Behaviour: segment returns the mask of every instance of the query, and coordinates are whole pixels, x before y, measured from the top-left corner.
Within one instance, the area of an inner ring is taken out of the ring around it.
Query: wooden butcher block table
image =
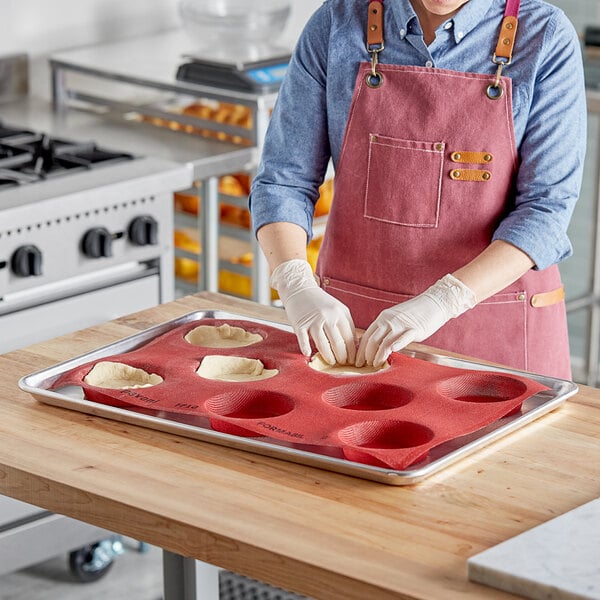
[[[584,386],[561,407],[415,485],[391,486],[44,404],[18,389],[19,378],[196,310],[223,310],[250,317],[284,322],[284,311],[218,294],[202,293],[5,355],[0,358],[0,493],[156,545],[177,556],[190,557],[317,599],[347,600],[430,599],[502,599],[514,596],[467,581],[467,558],[600,496],[600,391]]]

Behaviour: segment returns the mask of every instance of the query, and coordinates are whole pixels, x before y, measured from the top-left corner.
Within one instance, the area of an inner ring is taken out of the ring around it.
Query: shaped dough
[[[184,339],[191,345],[215,348],[238,347],[246,346],[260,342],[263,340],[262,336],[248,332],[240,327],[233,327],[227,324],[223,324],[219,326],[209,326],[205,325],[199,326],[189,332]]]
[[[132,367],[122,363],[107,361],[97,363],[92,369],[84,378],[84,382],[92,386],[114,389],[124,389],[150,387],[163,382],[163,378],[156,374],[151,374],[139,368]]]
[[[243,381],[251,381],[267,379],[278,374],[278,370],[274,369],[270,370],[264,368],[264,364],[260,360],[241,357],[231,356],[209,355],[204,358],[196,372],[202,377],[209,379],[213,379],[238,382]]]
[[[348,376],[349,375],[366,375],[376,373],[389,367],[389,363],[385,362],[382,366],[377,368],[367,365],[359,368],[352,365],[331,365],[326,362],[318,352],[310,359],[309,366],[314,370],[332,375]]]

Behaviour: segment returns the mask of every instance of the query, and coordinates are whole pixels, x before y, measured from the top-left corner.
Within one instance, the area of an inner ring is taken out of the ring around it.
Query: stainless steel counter
[[[8,124],[12,123],[74,140],[92,140],[106,147],[139,155],[154,156],[190,166],[193,180],[201,182],[200,193],[203,198],[202,211],[195,223],[200,232],[203,250],[200,256],[200,276],[197,289],[218,292],[219,268],[219,204],[218,177],[240,171],[250,171],[256,166],[258,149],[186,134],[138,121],[127,121],[121,114],[108,112],[95,112],[70,108],[56,111],[50,102],[39,98],[27,98],[22,101],[0,104],[0,120]],[[268,269],[254,236],[250,234],[249,239],[252,250],[256,258],[250,272],[258,300],[269,297]]]
[[[185,32],[179,29],[107,44],[74,49],[53,54],[49,61],[52,79],[53,107],[62,113],[83,106],[95,111],[110,123],[110,115],[119,118],[114,131],[120,140],[128,129],[122,124],[123,118],[135,114],[184,127],[189,126],[215,132],[227,139],[240,138],[250,144],[241,148],[219,142],[201,141],[177,131],[150,131],[150,126],[135,122],[129,132],[136,138],[134,145],[143,136],[143,153],[163,156],[162,144],[167,144],[174,160],[188,159],[193,163],[195,179],[203,181],[202,195],[204,199],[201,217],[197,221],[204,249],[197,290],[217,291],[219,275],[218,242],[219,238],[218,187],[215,176],[232,172],[255,169],[277,93],[272,91],[243,92],[209,85],[193,84],[177,80],[176,76],[178,68],[188,54],[197,52]],[[252,299],[265,304],[271,301],[268,266],[253,235],[249,232],[244,237],[254,256],[252,268],[240,265],[252,279]],[[182,108],[198,101],[245,107],[250,115],[247,122],[211,119],[185,113]],[[225,47],[211,50],[210,60],[231,60]],[[240,160],[244,164],[239,168],[233,164]]]
[[[129,122],[120,117],[72,109],[57,112],[53,110],[51,103],[40,98],[29,98],[25,100],[0,105],[0,120],[41,130],[57,136],[62,136],[77,140],[93,140],[104,146],[140,155],[152,156],[192,166],[194,179],[203,179],[249,169],[256,163],[256,148],[246,147],[201,137],[184,134],[137,121]]]
[[[80,48],[54,53],[51,58],[51,66],[61,68],[111,80],[137,84],[144,87],[189,93],[196,96],[221,98],[224,90],[213,87],[195,84],[176,80],[177,67],[185,60],[186,55],[198,53],[187,34],[181,28],[133,39]],[[251,105],[261,100],[267,103],[273,103],[277,94],[273,92],[259,93],[231,90],[226,91],[229,100],[242,104]],[[247,57],[236,57],[229,54],[227,46],[210,49],[210,59],[228,62],[246,61]],[[282,53],[289,52],[289,49],[281,49]]]

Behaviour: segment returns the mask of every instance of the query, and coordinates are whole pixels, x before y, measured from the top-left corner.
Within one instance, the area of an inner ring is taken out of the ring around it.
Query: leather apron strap
[[[369,4],[367,24],[367,43],[366,45],[367,51],[371,56],[371,70],[366,77],[366,82],[369,87],[374,88],[380,87],[383,82],[383,75],[377,70],[378,58],[379,53],[384,49],[383,26],[383,0],[370,0]]]
[[[486,93],[490,99],[499,99],[503,94],[503,89],[500,82],[503,68],[511,64],[518,22],[518,14],[520,7],[520,0],[507,0],[505,10],[504,17],[502,21],[498,41],[492,59],[493,63],[497,65],[497,70],[495,82],[487,87]]]

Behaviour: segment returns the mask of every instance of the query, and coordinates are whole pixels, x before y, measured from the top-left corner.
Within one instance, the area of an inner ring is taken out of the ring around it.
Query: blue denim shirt
[[[580,190],[586,142],[586,104],[581,49],[574,27],[561,10],[540,0],[522,1],[512,63],[502,73],[512,79],[515,133],[520,162],[516,203],[495,231],[494,238],[512,243],[530,256],[539,270],[569,257],[573,249],[567,236],[567,227]],[[270,121],[257,174],[252,185],[250,200],[254,231],[271,222],[287,221],[300,225],[311,238],[314,205],[330,160],[335,168],[339,158],[359,63],[371,60],[364,45],[368,2],[364,0],[326,0],[307,23],[296,45]],[[469,0],[456,15],[441,25],[432,44],[425,44],[419,22],[409,0],[385,0],[384,26],[385,46],[379,57],[382,63],[427,66],[458,71],[494,74],[497,67],[492,61],[505,8],[505,0]]]

